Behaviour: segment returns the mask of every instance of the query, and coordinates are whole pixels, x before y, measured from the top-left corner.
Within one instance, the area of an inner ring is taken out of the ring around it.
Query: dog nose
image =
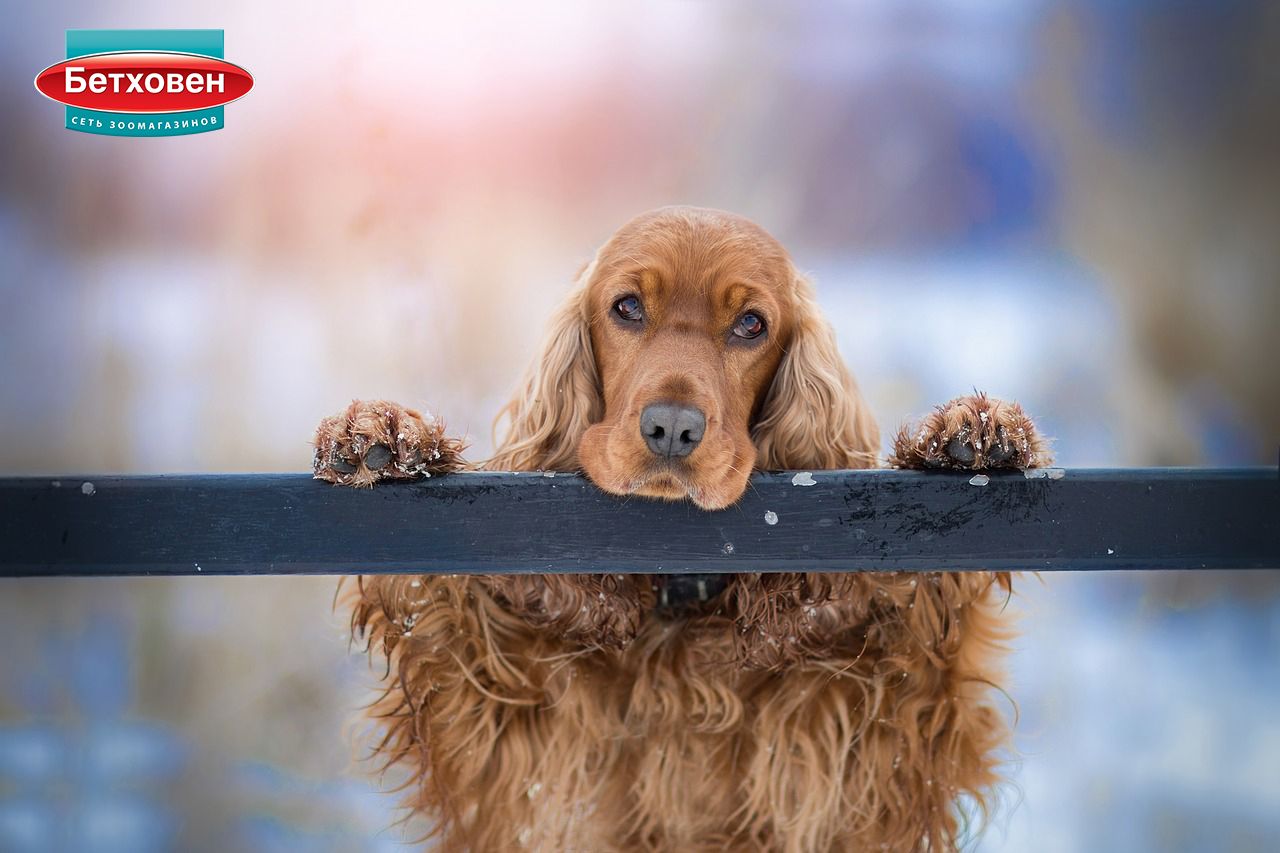
[[[688,456],[702,439],[706,423],[703,412],[691,406],[662,402],[648,405],[643,409],[640,419],[640,430],[649,449],[656,455],[671,458]]]

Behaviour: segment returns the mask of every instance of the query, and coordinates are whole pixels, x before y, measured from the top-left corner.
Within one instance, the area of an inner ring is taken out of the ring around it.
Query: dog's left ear
[[[833,329],[818,310],[810,283],[797,274],[795,278],[795,318],[792,334],[752,432],[757,452],[757,467],[764,470],[869,468],[878,464],[879,430],[839,353]]]

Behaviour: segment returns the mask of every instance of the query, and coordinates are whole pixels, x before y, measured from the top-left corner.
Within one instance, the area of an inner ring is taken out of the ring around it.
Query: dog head
[[[733,214],[696,208],[663,208],[637,217],[620,228],[581,273],[578,284],[553,320],[546,340],[521,389],[502,413],[511,420],[508,434],[488,468],[515,470],[582,470],[599,488],[614,494],[690,500],[706,510],[731,506],[744,492],[752,469],[865,467],[873,463],[878,442],[876,427],[837,351],[833,331],[818,313],[808,281],[798,274],[786,250],[760,226]]]

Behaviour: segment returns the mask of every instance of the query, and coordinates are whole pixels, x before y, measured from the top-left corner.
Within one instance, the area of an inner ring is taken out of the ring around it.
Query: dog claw
[[[384,444],[375,444],[369,449],[364,458],[365,465],[371,470],[378,470],[386,466],[390,461],[393,455],[392,450]]]
[[[411,446],[402,438],[398,438],[396,445],[396,456],[400,465],[411,468],[421,463],[423,458],[421,448],[416,446]]]
[[[341,458],[335,457],[330,460],[329,467],[334,471],[343,474],[349,474],[353,473],[357,470],[357,466]]]
[[[1009,443],[1003,426],[997,426],[995,434],[996,439],[987,450],[987,456],[988,462],[994,465],[1001,465],[1013,458],[1016,452],[1015,448]]]
[[[946,448],[947,454],[955,461],[962,464],[969,464],[973,463],[976,457],[973,444],[959,436],[955,436],[948,444]]]

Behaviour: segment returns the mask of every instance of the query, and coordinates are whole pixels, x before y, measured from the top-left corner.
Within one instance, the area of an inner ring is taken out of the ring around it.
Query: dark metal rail
[[[363,490],[333,487],[301,474],[0,479],[0,576],[262,574],[410,572],[730,572],[737,571],[1217,569],[1280,568],[1280,473],[1274,468],[1218,470],[1194,469],[1066,470],[989,475],[887,471],[845,471],[755,475],[741,503],[721,512],[704,512],[689,504],[609,497],[577,475],[471,473]]]

